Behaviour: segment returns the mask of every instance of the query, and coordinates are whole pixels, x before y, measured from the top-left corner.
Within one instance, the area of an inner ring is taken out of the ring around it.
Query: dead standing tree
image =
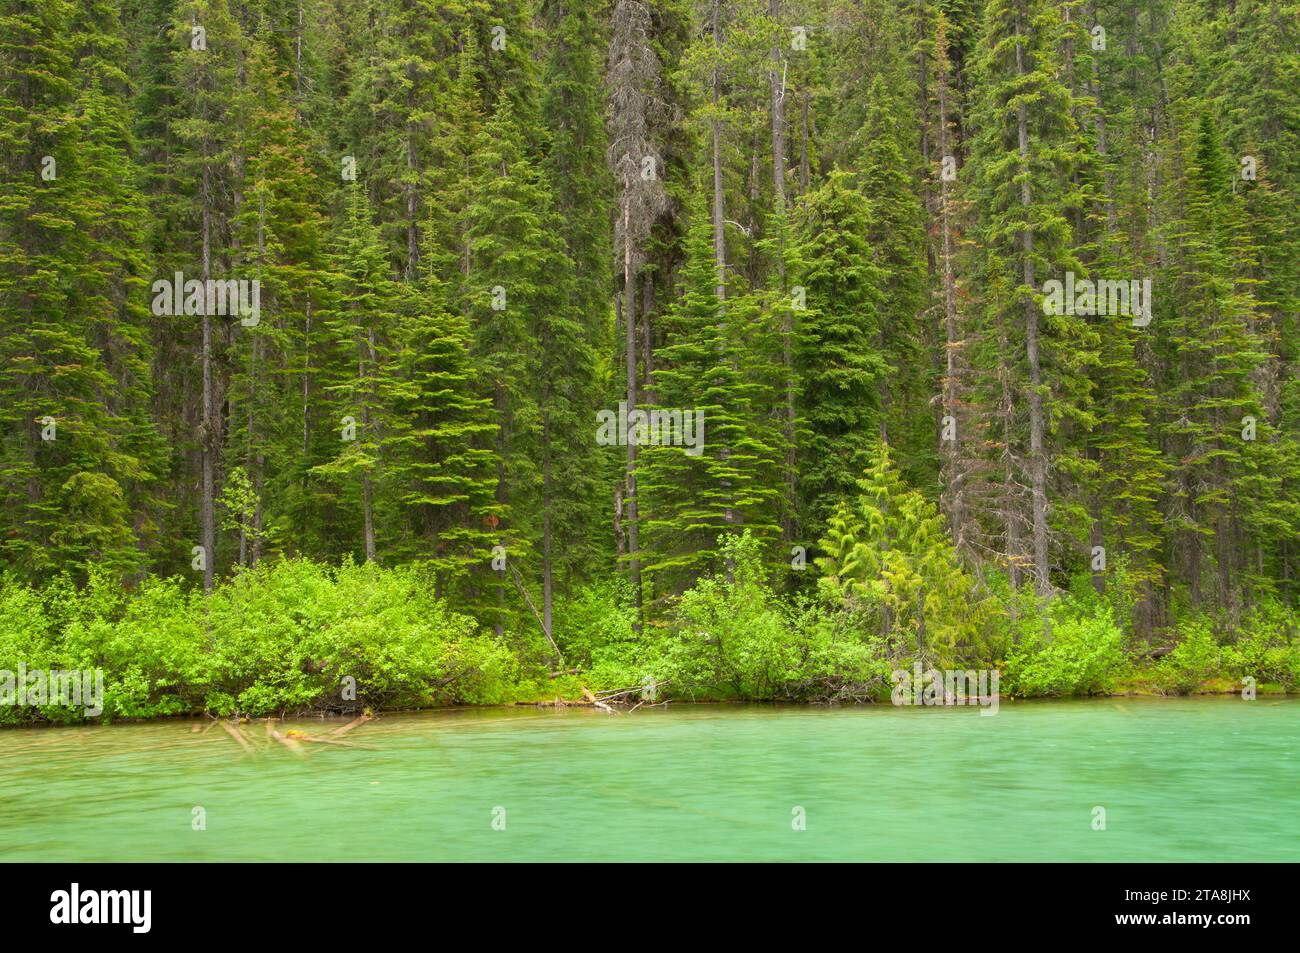
[[[619,214],[615,226],[615,246],[622,256],[623,274],[622,298],[615,301],[625,334],[626,408],[630,416],[636,408],[638,397],[636,375],[636,281],[646,257],[645,248],[655,221],[669,208],[662,177],[662,159],[654,134],[670,117],[671,109],[662,94],[662,67],[651,40],[653,22],[649,6],[641,0],[617,0],[612,16],[606,78],[608,94],[607,124],[609,137],[608,163],[620,186]],[[615,519],[625,535],[630,583],[634,594],[638,631],[641,623],[642,601],[638,536],[636,473],[637,447],[629,416],[625,478],[621,510]]]

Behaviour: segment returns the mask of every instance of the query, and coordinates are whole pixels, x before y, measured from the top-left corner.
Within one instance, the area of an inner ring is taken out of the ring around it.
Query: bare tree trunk
[[[784,537],[788,543],[795,538],[795,502],[797,464],[795,452],[795,379],[793,361],[794,313],[789,300],[782,304],[782,356],[785,396],[783,431],[785,445],[784,473],[786,502],[783,524]],[[771,64],[769,74],[771,97],[771,141],[774,203],[777,214],[783,218],[786,210],[785,180],[786,174],[784,102],[786,93],[784,66],[779,42],[775,40],[770,52]],[[783,295],[787,293],[784,251],[784,246],[778,250],[777,266],[779,287]],[[769,14],[773,21],[780,21],[780,0],[769,0]]]
[[[642,302],[641,313],[642,347],[641,361],[642,369],[642,392],[649,404],[655,403],[653,391],[653,357],[651,316],[654,312],[655,301],[653,273],[648,272],[642,275]]]
[[[636,433],[633,427],[631,414],[635,410],[637,401],[636,358],[636,280],[630,236],[630,203],[625,197],[624,206],[624,286],[623,319],[625,334],[625,351],[627,430],[624,511],[624,529],[628,552],[629,581],[632,587],[635,610],[635,628],[639,633],[642,622],[642,598],[639,554],[636,469],[637,452]]]
[[[497,432],[497,478],[496,499],[499,509],[504,513],[508,500],[508,492],[505,467],[505,426],[499,426]],[[505,585],[506,573],[510,570],[507,566],[497,573],[496,595],[497,599],[497,617],[494,627],[495,634],[500,638],[504,633],[505,603]],[[505,400],[500,384],[496,389],[496,398],[495,405],[500,416],[504,406]],[[506,544],[505,538],[498,536],[497,543],[504,551]],[[506,559],[510,559],[510,554],[506,552]]]
[[[309,459],[310,441],[311,352],[312,312],[312,302],[310,290],[308,290],[305,297],[304,363],[304,370],[302,390],[303,422],[303,460]],[[304,469],[304,486],[306,478]]]
[[[802,92],[801,113],[801,130],[799,174],[800,174],[800,195],[806,195],[810,187],[810,159],[809,155],[810,121],[809,113],[810,93],[807,87],[807,80],[805,76],[805,85]]]
[[[1023,580],[1023,545],[1020,532],[1019,511],[1020,504],[1016,478],[1017,466],[1014,454],[1014,399],[1011,388],[1011,371],[1008,358],[1009,344],[1004,326],[999,333],[999,357],[998,378],[1001,383],[999,410],[1002,427],[1004,463],[1003,483],[1003,514],[1005,518],[1005,535],[1008,570],[1012,586],[1018,590]]]
[[[771,64],[769,75],[771,94],[771,129],[773,169],[774,203],[778,213],[784,213],[786,207],[785,182],[784,103],[785,94],[784,73],[779,42],[774,42],[770,52]],[[769,14],[774,21],[779,20],[780,12],[779,0],[769,0]]]
[[[363,473],[363,507],[365,560],[374,563],[376,555],[376,542],[373,509],[373,486],[370,471],[366,469]],[[366,344],[367,348],[368,365],[363,362],[362,377],[367,380],[367,397],[363,407],[363,422],[366,438],[370,440],[372,433],[371,404],[374,398],[373,382],[367,375],[367,366],[370,374],[374,373],[377,359],[374,330],[371,328],[367,330]]]
[[[963,554],[971,542],[967,537],[965,498],[967,474],[963,465],[962,442],[965,438],[964,421],[960,412],[961,389],[960,383],[964,368],[960,353],[963,346],[957,309],[952,184],[946,175],[940,174],[941,281],[945,327],[945,373],[943,385],[943,410],[955,425],[951,439],[943,441],[944,498],[956,549]],[[952,146],[949,138],[948,65],[947,35],[941,29],[936,42],[938,117],[938,150],[941,163],[950,155]]]
[[[549,640],[552,630],[553,604],[553,588],[552,471],[550,422],[549,416],[543,420],[542,448],[543,458],[542,488],[543,494],[542,505],[543,555],[543,627]]]
[[[713,186],[712,221],[714,236],[714,249],[717,280],[716,293],[719,303],[719,319],[724,326],[719,338],[719,347],[725,346],[725,303],[726,263],[724,198],[722,159],[722,129],[715,111],[715,118],[711,121]],[[720,6],[722,0],[713,0],[711,20],[711,27],[715,48],[721,48]],[[719,105],[721,93],[721,77],[715,63],[711,79],[711,101],[715,108]],[[730,524],[734,522],[734,509],[729,503],[724,512],[724,522]],[[719,452],[720,459],[729,459],[729,447],[721,446]],[[732,576],[733,568],[729,560],[727,567],[728,579]]]
[[[409,282],[416,279],[419,256],[418,231],[416,220],[418,212],[418,188],[415,176],[417,166],[415,148],[415,129],[408,127],[406,138],[406,159],[409,181],[405,183],[406,194],[407,228],[407,259],[405,276]],[[408,107],[414,109],[413,94],[408,92]]]
[[[1026,356],[1030,379],[1028,398],[1030,421],[1030,456],[1032,540],[1036,589],[1041,595],[1051,591],[1048,554],[1047,499],[1046,487],[1047,467],[1044,441],[1045,433],[1045,417],[1041,389],[1041,364],[1039,342],[1038,308],[1031,296],[1026,296],[1024,306],[1026,333]],[[1021,206],[1027,210],[1032,202],[1028,171],[1029,151],[1027,108],[1022,100],[1017,107],[1017,124],[1019,151],[1021,162]],[[1023,282],[1030,289],[1035,287],[1033,259],[1034,235],[1031,227],[1026,226],[1022,232]],[[1023,47],[1017,23],[1016,62],[1018,76],[1024,76]]]
[[[247,421],[248,442],[246,466],[250,484],[255,493],[253,530],[248,562],[255,567],[261,555],[261,532],[263,516],[262,498],[264,456],[258,443],[257,434],[257,420],[258,397],[262,392],[260,377],[262,338],[260,333],[254,331],[251,347],[250,393],[247,397],[248,409]],[[259,182],[258,198],[257,253],[257,279],[260,286],[265,256],[265,219],[266,215],[264,182]],[[245,566],[244,538],[245,534],[241,528],[241,547],[240,564]]]
[[[714,248],[717,277],[716,293],[719,301],[725,300],[726,267],[724,202],[722,160],[722,134],[720,121],[715,115],[711,123],[713,187],[712,220],[714,235]],[[712,34],[715,46],[720,48],[721,36],[719,19],[721,0],[712,0]],[[715,64],[711,80],[711,101],[716,110],[720,101],[720,74]]]
[[[204,592],[211,592],[214,582],[215,544],[214,458],[216,450],[216,423],[214,417],[212,325],[208,307],[204,307],[202,322],[202,393],[201,490],[201,533],[204,558]],[[203,172],[202,255],[204,288],[211,277],[211,204],[213,200],[210,173],[206,163]]]

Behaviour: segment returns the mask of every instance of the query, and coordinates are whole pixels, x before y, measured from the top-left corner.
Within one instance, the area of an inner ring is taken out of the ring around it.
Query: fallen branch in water
[[[283,735],[276,730],[270,727],[270,723],[268,720],[268,732],[271,737],[287,747],[296,754],[303,754],[304,750],[296,739]]]
[[[313,736],[304,734],[296,736],[296,740],[303,742],[322,743],[339,746],[344,746],[352,748],[362,747],[353,742],[334,738]]]
[[[596,697],[586,686],[582,686],[582,691],[584,698],[592,705],[611,714],[619,714],[616,710]]]
[[[609,702],[627,695],[644,693],[649,686],[639,686],[620,690],[607,690],[597,693],[597,697],[602,701]],[[657,691],[661,687],[670,684],[670,680],[654,683],[653,689]]]
[[[372,719],[374,716],[367,712],[359,716],[347,724],[334,730],[331,735],[336,736],[344,734],[354,728]]]
[[[253,753],[253,748],[242,732],[235,727],[230,725],[227,721],[221,720],[221,724],[224,730],[243,748],[246,753]]]

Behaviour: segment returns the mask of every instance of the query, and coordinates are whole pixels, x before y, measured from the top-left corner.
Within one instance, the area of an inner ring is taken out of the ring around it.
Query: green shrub
[[[1017,623],[1019,637],[1006,654],[1003,684],[1009,693],[1018,696],[1058,696],[1096,694],[1111,691],[1129,664],[1121,649],[1122,633],[1114,621],[1110,606],[1100,601],[1084,604],[1067,597],[1056,600],[1045,617],[1022,614]]]
[[[256,716],[313,709],[396,708],[458,703],[495,703],[512,699],[523,676],[520,660],[495,638],[479,634],[475,623],[437,600],[419,565],[390,570],[347,563],[337,570],[304,560],[286,560],[241,573],[206,596],[185,588],[178,579],[149,579],[128,597],[94,580],[82,591],[59,580],[43,591],[8,584],[0,592],[0,669],[16,671],[21,660],[29,669],[103,669],[105,718],[141,718],[202,712]],[[72,721],[84,717],[82,708],[2,706],[0,724],[34,720]],[[344,698],[345,678],[355,679],[355,698]]]
[[[569,667],[579,666],[585,668],[598,664],[604,659],[621,658],[634,652],[638,640],[634,629],[635,615],[631,586],[625,578],[617,576],[584,585],[571,598],[557,600],[554,628],[554,637]]]
[[[860,618],[806,599],[792,604],[782,603],[764,582],[759,543],[748,533],[724,537],[721,549],[734,568],[730,580],[724,573],[704,579],[682,596],[673,618],[670,633],[661,644],[656,676],[669,681],[669,693],[678,697],[777,700],[817,700],[835,698],[861,698],[884,691],[890,667],[883,655],[881,643],[855,624]]]
[[[1235,640],[1223,648],[1223,671],[1237,679],[1252,677],[1259,683],[1276,683],[1288,691],[1300,683],[1300,641],[1296,637],[1297,620],[1295,614],[1290,612],[1277,600],[1266,600],[1254,608],[1244,619]]]
[[[1214,636],[1212,623],[1206,618],[1198,617],[1184,620],[1177,627],[1178,640],[1173,649],[1155,666],[1152,676],[1157,685],[1168,691],[1180,694],[1187,694],[1195,690],[1205,681],[1220,675],[1220,648]]]

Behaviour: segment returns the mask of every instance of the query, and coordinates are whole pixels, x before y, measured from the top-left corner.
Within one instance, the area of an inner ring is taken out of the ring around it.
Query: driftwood
[[[360,747],[356,743],[334,738],[314,736],[303,734],[295,737],[295,740],[302,742],[319,743],[356,748]]]
[[[252,746],[244,735],[242,731],[225,720],[221,720],[221,725],[226,732],[241,746],[246,753],[253,753]]]
[[[598,699],[587,687],[583,686],[582,691],[585,700],[593,706],[612,714],[618,714],[616,710],[604,702]]]
[[[611,702],[617,699],[630,695],[644,693],[646,686],[639,686],[637,687],[619,690],[607,690],[597,693],[597,698],[602,701],[607,702]],[[656,690],[670,683],[670,680],[665,680],[661,682],[656,682],[653,687]]]
[[[345,725],[338,728],[331,732],[331,735],[336,736],[341,735],[366,722],[373,719],[373,715],[365,712]]]
[[[295,738],[289,737],[270,727],[270,723],[268,720],[268,732],[270,737],[284,745],[296,754],[303,754],[304,750]]]

